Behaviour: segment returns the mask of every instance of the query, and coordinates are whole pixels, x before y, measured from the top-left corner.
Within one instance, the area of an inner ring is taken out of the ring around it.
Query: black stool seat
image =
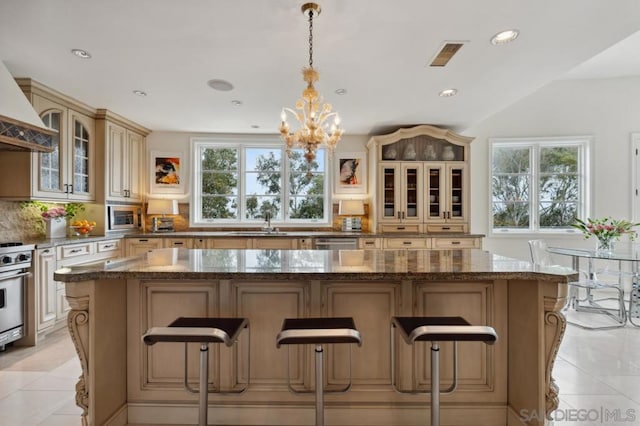
[[[359,332],[356,328],[353,319],[349,317],[323,317],[319,318],[285,319],[276,340],[277,346],[288,344],[356,343],[361,346],[361,337]]]
[[[410,344],[416,341],[480,341],[489,344],[493,344],[497,339],[497,335],[495,331],[492,327],[482,326],[473,326],[462,317],[394,317],[392,320],[394,324],[400,331],[405,341]]]
[[[245,328],[249,329],[249,321],[245,318],[220,318],[198,317],[179,317],[166,327],[151,327],[141,338],[146,345],[152,345],[159,342],[177,342],[184,343],[185,348],[184,365],[184,388],[193,393],[199,393],[198,416],[198,426],[204,426],[208,425],[208,383],[209,343],[222,343],[230,347],[235,343],[241,331]],[[188,366],[187,343],[200,343],[200,357],[199,361],[200,374],[198,391],[193,389],[188,385]],[[240,393],[247,389],[248,381],[246,386],[241,390],[230,393]],[[247,349],[247,365],[249,365],[250,355]]]
[[[324,426],[323,351],[322,344],[339,344],[343,343],[352,344],[357,343],[360,347],[362,343],[360,332],[356,328],[352,317],[321,317],[319,318],[305,318],[285,319],[276,340],[276,344],[278,348],[282,345],[309,344],[315,345],[315,372],[316,426]],[[351,351],[349,357],[349,383],[342,391],[348,391],[351,386]],[[291,385],[289,374],[289,367],[287,367],[289,390],[298,393]]]
[[[398,389],[395,384],[394,328],[397,328],[407,344],[411,345],[419,341],[431,341],[431,392],[431,399],[430,403],[431,411],[431,426],[440,426],[440,393],[453,393],[457,386],[457,341],[472,341],[483,342],[490,345],[495,343],[497,339],[497,334],[493,328],[488,326],[474,326],[461,317],[393,317],[391,323],[391,354],[392,384],[394,388],[400,392],[407,393]],[[439,342],[453,342],[453,384],[446,390],[440,391],[440,377]]]
[[[214,318],[192,317],[180,317],[166,327],[153,327],[147,331],[143,337],[144,342],[148,345],[152,345],[158,342],[184,342],[207,343],[223,343],[228,346],[232,346],[238,335],[248,324],[248,320],[244,318]]]

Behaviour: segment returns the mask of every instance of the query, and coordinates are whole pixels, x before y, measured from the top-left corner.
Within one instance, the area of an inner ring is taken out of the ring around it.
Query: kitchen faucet
[[[273,228],[271,226],[271,212],[267,211],[264,213],[265,221],[267,224],[266,229],[264,229],[268,232],[272,232],[273,230]]]

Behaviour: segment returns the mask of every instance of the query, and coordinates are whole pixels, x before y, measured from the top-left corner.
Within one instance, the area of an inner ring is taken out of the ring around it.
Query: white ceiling
[[[549,0],[527,1],[482,0],[322,0],[322,14],[314,20],[314,67],[321,73],[317,88],[340,114],[347,134],[372,134],[407,125],[426,123],[449,127],[461,131],[554,80],[564,78],[599,78],[640,75],[640,34],[640,1],[616,0],[615,5],[603,0]],[[276,133],[282,106],[293,106],[304,86],[300,71],[308,62],[307,23],[299,8],[303,1],[268,0],[1,0],[0,5],[0,58],[14,77],[30,77],[96,108],[107,108],[153,130],[199,132]],[[446,68],[431,68],[427,65],[445,41],[468,41]],[[510,45],[492,46],[488,39],[500,30],[518,28],[521,36]],[[235,87],[233,91],[219,93],[206,86],[209,79],[228,79]],[[84,61],[69,53],[73,47],[88,50],[94,58]],[[437,93],[452,86],[460,92],[453,98],[439,98]],[[143,98],[131,93],[137,88],[149,94]],[[346,96],[333,93],[339,87],[347,90]],[[233,100],[243,101],[241,106],[232,105]]]

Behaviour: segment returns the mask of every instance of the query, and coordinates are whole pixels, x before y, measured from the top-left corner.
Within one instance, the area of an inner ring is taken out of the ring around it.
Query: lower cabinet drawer
[[[413,233],[421,233],[421,224],[398,224],[394,225],[388,224],[383,224],[378,226],[381,233],[396,233],[400,232]]]
[[[118,239],[118,240],[97,241],[97,253],[112,253],[116,252],[118,255],[120,254],[122,241]]]
[[[432,248],[437,249],[453,249],[458,248],[462,249],[473,248],[480,248],[480,238],[432,238]]]
[[[376,238],[360,238],[359,241],[359,249],[377,249],[381,248],[381,246],[380,239]]]
[[[440,233],[444,232],[451,233],[462,233],[466,232],[466,225],[460,224],[444,224],[440,225],[426,225],[426,233]]]
[[[92,242],[88,242],[86,243],[76,243],[57,247],[57,260],[60,261],[65,259],[76,258],[82,256],[86,256],[94,254],[95,248],[95,244]]]
[[[385,243],[385,248],[390,249],[412,248],[417,249],[423,249],[430,248],[430,239],[426,238],[386,238]]]

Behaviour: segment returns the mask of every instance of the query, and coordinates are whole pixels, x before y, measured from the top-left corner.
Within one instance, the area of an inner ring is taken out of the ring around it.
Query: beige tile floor
[[[601,331],[591,331],[568,325],[554,369],[554,376],[560,388],[560,408],[553,413],[554,425],[562,426],[623,425],[640,425],[640,329],[629,325],[620,329]],[[0,355],[0,426],[33,426],[37,425],[56,426],[80,426],[80,409],[75,406],[74,391],[80,369],[71,341],[64,329],[47,337],[43,343],[35,348],[10,348]]]

